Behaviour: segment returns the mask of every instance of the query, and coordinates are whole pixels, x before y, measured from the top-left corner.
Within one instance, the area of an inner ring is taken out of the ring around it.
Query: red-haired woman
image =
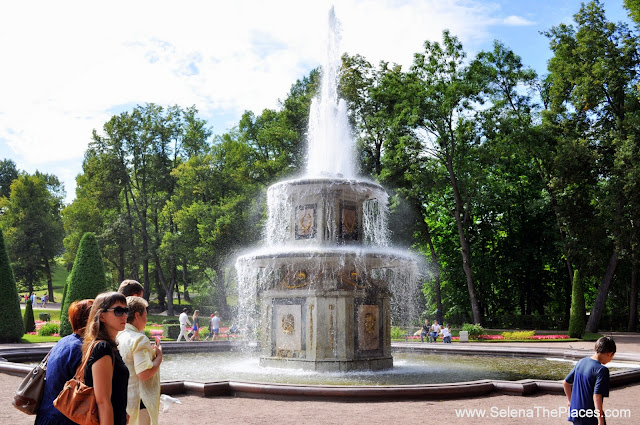
[[[75,424],[53,406],[53,401],[61,391],[65,383],[74,376],[82,358],[82,346],[83,336],[93,302],[92,298],[74,302],[69,306],[68,316],[73,333],[59,340],[51,352],[47,362],[46,378],[43,396],[36,416],[35,425],[56,425]]]

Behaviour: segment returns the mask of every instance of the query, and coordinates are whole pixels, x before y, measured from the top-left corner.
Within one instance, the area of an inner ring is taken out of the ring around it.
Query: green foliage
[[[479,335],[481,335],[485,334],[485,330],[484,329],[481,325],[477,324],[464,323],[462,327],[462,331],[467,331],[470,339],[477,339]]]
[[[585,331],[586,320],[585,318],[586,314],[584,292],[583,284],[579,270],[575,270],[573,279],[572,294],[570,320],[568,333],[571,338],[581,338]]]
[[[63,227],[60,212],[64,195],[64,191],[57,177],[37,172],[33,176],[23,172],[11,184],[11,198],[2,198],[3,213],[0,219],[4,225],[6,239],[16,279],[28,292],[32,291],[34,286],[43,278],[50,279],[50,266],[62,247]]]
[[[24,325],[21,312],[20,301],[4,238],[4,233],[0,228],[0,293],[2,295],[0,303],[0,342],[18,342],[24,333]]]
[[[59,332],[59,325],[54,323],[46,323],[38,329],[37,334],[37,335],[42,336],[50,336],[54,334],[58,334]]]
[[[403,328],[395,326],[391,326],[391,339],[395,339],[396,340],[405,338],[406,331]]]
[[[180,331],[180,327],[179,323],[163,323],[163,336],[170,339],[176,339],[179,335]]]
[[[107,287],[102,256],[95,235],[88,231],[81,240],[72,270],[68,280],[64,302],[62,304],[60,318],[60,335],[65,336],[71,334],[72,330],[68,318],[68,308],[71,303],[78,300],[95,298],[98,294],[105,291]]]
[[[505,340],[521,340],[530,339],[535,335],[535,331],[515,331],[511,332],[509,331],[505,331],[507,332],[502,332],[501,334]]]
[[[19,174],[14,161],[10,159],[5,159],[0,162],[0,198],[2,197],[9,198],[11,191],[10,187],[14,180],[17,179]]]
[[[34,332],[36,331],[35,322],[32,305],[29,301],[26,304],[23,320],[25,333]]]

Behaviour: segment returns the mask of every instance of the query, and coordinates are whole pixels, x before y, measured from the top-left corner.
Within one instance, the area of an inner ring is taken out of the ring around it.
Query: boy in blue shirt
[[[609,370],[604,365],[612,360],[616,351],[616,345],[611,337],[602,337],[596,342],[594,355],[580,360],[562,383],[568,399],[569,411],[569,420],[576,424],[585,424],[602,425],[606,424],[603,407],[603,397],[609,397]]]

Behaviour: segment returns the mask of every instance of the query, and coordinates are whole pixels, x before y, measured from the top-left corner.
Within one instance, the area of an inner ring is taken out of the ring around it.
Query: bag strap
[[[98,342],[105,341],[103,340],[94,340],[90,346],[84,356],[83,361],[78,367],[76,371],[75,378],[76,379],[84,383],[84,372],[93,351]],[[112,349],[111,355],[112,359],[112,365],[115,365],[115,356]]]
[[[48,359],[55,346],[49,350],[49,351],[40,363],[40,368],[43,368],[41,369],[46,370]]]

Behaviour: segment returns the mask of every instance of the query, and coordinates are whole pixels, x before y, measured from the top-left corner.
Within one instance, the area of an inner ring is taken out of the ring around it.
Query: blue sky
[[[234,126],[245,109],[259,113],[266,108],[275,108],[294,82],[322,63],[328,11],[332,3],[343,26],[343,47],[349,54],[363,54],[372,64],[384,59],[408,67],[414,53],[420,51],[425,40],[440,41],[442,31],[447,28],[461,39],[470,58],[482,49],[490,49],[494,39],[499,39],[523,58],[524,63],[543,75],[550,55],[547,39],[538,33],[562,22],[570,23],[581,2],[573,0],[344,0],[331,2],[324,0],[217,1],[187,0],[181,2],[157,0],[104,2],[34,0],[21,2],[3,2],[0,6],[0,56],[4,60],[0,70],[0,158],[11,158],[20,169],[29,172],[40,171],[57,175],[64,182],[68,203],[74,198],[75,176],[81,172],[82,159],[94,128],[99,130],[112,115],[150,101],[161,105],[196,106],[217,135]],[[609,20],[627,20],[621,0],[604,2]]]

